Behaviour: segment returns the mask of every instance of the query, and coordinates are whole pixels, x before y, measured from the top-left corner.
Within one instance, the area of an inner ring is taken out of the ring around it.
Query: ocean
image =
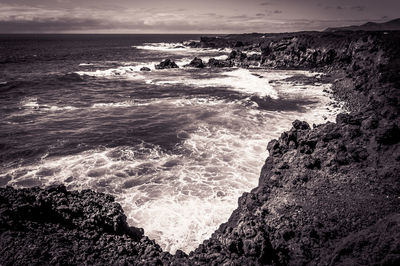
[[[208,68],[200,69],[184,67],[196,56],[206,61],[210,58],[227,59],[230,49],[204,49],[185,46],[185,42],[199,39],[199,35],[0,35],[0,186],[26,187],[64,184],[71,190],[91,189],[113,195],[125,211],[130,225],[144,228],[146,234],[165,250],[174,253],[178,248],[188,252],[194,249],[225,221],[236,207],[239,195],[257,186],[261,168],[268,155],[266,148],[268,142],[290,128],[293,120],[298,119],[317,124],[332,120],[340,109],[331,107],[332,100],[329,93],[330,84],[314,82],[321,74],[304,71],[263,69],[259,67],[245,68]],[[179,69],[156,70],[154,65],[167,58],[171,58],[179,65]],[[150,72],[139,71],[143,67],[150,67]]]

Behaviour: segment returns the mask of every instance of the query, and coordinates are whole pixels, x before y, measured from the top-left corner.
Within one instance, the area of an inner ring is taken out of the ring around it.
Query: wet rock
[[[310,127],[308,123],[304,121],[295,120],[292,124],[295,129],[303,130],[307,130],[311,128]]]
[[[206,66],[203,62],[202,59],[196,57],[187,65],[185,66],[199,68],[204,68]]]
[[[147,67],[144,67],[140,68],[140,71],[151,71],[151,69]]]
[[[223,60],[219,60],[214,58],[210,58],[207,64],[210,67],[220,68],[225,67],[232,67],[233,65],[233,63],[232,62],[228,60],[229,61]]]
[[[241,61],[247,58],[247,55],[246,54],[242,52],[237,50],[233,50],[229,55],[227,60],[236,60]]]
[[[278,141],[274,139],[269,142],[267,146],[267,150],[268,150],[270,155],[274,156],[275,154],[279,154],[280,152],[279,146],[280,148],[280,146]]]
[[[156,70],[157,69],[164,69],[179,68],[179,67],[175,62],[170,59],[165,59],[165,60],[160,63],[161,64],[155,65]]]

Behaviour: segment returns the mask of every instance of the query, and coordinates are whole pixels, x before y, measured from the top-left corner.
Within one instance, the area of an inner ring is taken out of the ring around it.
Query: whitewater
[[[329,93],[331,84],[304,82],[318,77],[322,74],[303,71],[248,68],[197,69],[185,67],[195,56],[207,61],[211,58],[226,59],[230,50],[191,48],[171,37],[168,43],[162,35],[149,41],[144,36],[129,39],[109,40],[108,55],[104,56],[104,41],[82,40],[90,43],[94,56],[80,55],[82,47],[75,43],[62,48],[78,55],[59,67],[58,50],[48,62],[41,62],[41,70],[24,76],[18,73],[16,66],[10,66],[0,82],[2,112],[0,133],[2,138],[0,185],[20,188],[64,184],[71,190],[91,189],[113,195],[122,206],[130,225],[144,228],[145,234],[156,241],[164,250],[174,253],[178,248],[188,253],[210,236],[220,224],[226,221],[237,206],[237,198],[257,186],[260,169],[268,155],[266,148],[269,141],[290,128],[292,120],[299,119],[314,124],[332,121],[340,110],[340,103],[331,108],[333,101]],[[156,70],[154,66],[166,57],[177,61],[178,69]],[[39,62],[33,60],[26,73]],[[150,67],[150,72],[139,71],[143,67]]]

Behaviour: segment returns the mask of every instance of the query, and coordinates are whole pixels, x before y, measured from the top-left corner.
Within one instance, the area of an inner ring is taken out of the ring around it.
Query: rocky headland
[[[400,265],[400,121],[399,117],[400,61],[400,32],[388,32],[306,32],[300,33],[231,35],[220,37],[204,37],[198,42],[190,43],[191,47],[233,48],[227,60],[211,59],[206,63],[197,58],[190,63],[190,67],[256,67],[315,70],[325,73],[325,77],[333,82],[332,90],[335,98],[346,102],[348,112],[338,115],[335,123],[312,125],[296,120],[291,130],[284,132],[278,140],[272,140],[268,145],[269,155],[261,171],[258,186],[239,198],[237,208],[226,223],[222,224],[211,237],[189,254],[179,251],[174,255],[162,251],[158,245],[146,237],[141,229],[128,226],[122,210],[111,196],[91,191],[67,191],[64,187],[36,188],[17,190],[9,187],[0,189],[0,265],[84,264],[137,265],[383,265]],[[172,61],[161,63],[160,68],[175,67]]]

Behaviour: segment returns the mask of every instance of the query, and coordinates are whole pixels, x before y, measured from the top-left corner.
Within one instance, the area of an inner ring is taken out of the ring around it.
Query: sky
[[[308,30],[322,30],[328,27],[359,25],[369,21],[378,22],[383,22],[400,17],[400,0],[250,0],[0,0],[0,33],[197,33],[201,34],[206,33],[222,34],[226,33],[273,32],[286,32]]]

